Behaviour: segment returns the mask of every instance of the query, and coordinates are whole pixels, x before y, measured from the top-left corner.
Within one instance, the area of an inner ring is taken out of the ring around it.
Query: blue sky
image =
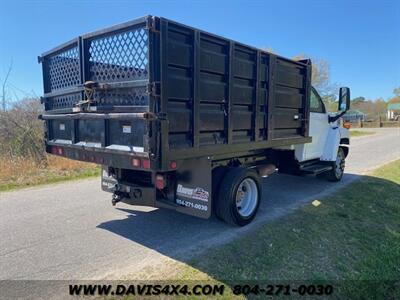
[[[248,1],[64,1],[35,1],[1,0],[0,21],[0,80],[4,78],[9,62],[13,60],[13,70],[9,81],[15,97],[22,97],[27,92],[42,95],[41,66],[37,64],[37,56],[47,50],[78,35],[150,14],[165,17],[257,47],[270,48],[282,55],[290,57],[300,53],[330,61],[332,82],[351,87],[353,97],[362,96],[371,99],[391,97],[393,88],[400,85],[400,0],[361,1],[356,0]]]

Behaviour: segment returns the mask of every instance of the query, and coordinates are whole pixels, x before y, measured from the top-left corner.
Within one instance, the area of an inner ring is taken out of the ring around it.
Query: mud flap
[[[118,183],[117,179],[112,176],[108,173],[108,167],[103,165],[102,167],[101,186],[102,190],[106,192],[114,193],[116,190],[116,188],[115,188]]]
[[[340,142],[340,132],[338,127],[334,128],[331,128],[328,133],[328,134],[324,148],[324,151],[320,159],[322,161],[335,161],[337,156],[339,146]]]
[[[208,218],[211,216],[212,208],[212,182],[211,161],[206,157],[203,158],[189,159],[182,161],[178,169],[177,174],[176,197],[175,201],[178,206],[176,210],[180,212],[202,218]]]

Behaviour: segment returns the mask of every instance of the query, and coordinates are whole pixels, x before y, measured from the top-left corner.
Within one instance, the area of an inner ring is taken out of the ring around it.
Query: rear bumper
[[[155,162],[150,160],[148,152],[131,152],[114,149],[110,149],[99,147],[89,147],[84,145],[68,144],[57,143],[49,141],[46,144],[46,152],[71,159],[116,167],[116,168],[133,169],[144,169],[142,165],[145,165],[147,169],[155,168]],[[141,163],[139,167],[135,167],[133,164],[133,159],[138,159]],[[148,161],[148,164],[143,164],[143,161]]]
[[[154,186],[149,187],[129,185],[121,183],[117,183],[117,187],[120,192],[129,194],[129,197],[124,197],[119,201],[131,205],[143,206],[147,206],[157,208],[164,208],[177,211],[177,212],[185,214],[194,216],[199,218],[208,219],[212,213],[204,214],[193,212],[193,209],[190,207],[183,206],[176,204],[176,202],[169,201],[161,198],[157,198],[157,194],[156,189]],[[117,190],[115,185],[108,186],[102,179],[102,190],[112,193]]]
[[[186,207],[180,206],[175,203],[176,202],[166,200],[166,199],[157,198],[157,191],[155,186],[141,186],[132,184],[128,184],[117,180],[108,176],[107,172],[103,169],[101,186],[103,191],[114,193],[118,193],[123,196],[119,202],[125,203],[130,205],[145,206],[153,207],[158,208],[164,208],[177,211],[184,214],[193,215],[192,211]],[[195,216],[203,218],[207,218],[210,216],[204,216],[195,214]]]
[[[121,202],[131,205],[138,205],[156,207],[156,188],[152,186],[148,187],[131,185],[120,183],[115,184],[105,181],[103,177],[102,182],[102,190],[108,192],[112,193],[116,192],[125,193],[130,197],[123,197]]]
[[[143,170],[139,171],[118,169],[114,166],[110,167],[104,166],[102,173],[102,182],[101,184],[103,191],[113,193],[113,204],[120,201],[132,205],[141,205],[154,207],[171,209],[186,214],[206,219],[211,216],[212,204],[211,163],[210,159],[204,158],[184,160],[178,169],[170,172],[160,172],[149,170]],[[158,176],[163,176],[165,181],[161,189],[156,188],[159,178]]]

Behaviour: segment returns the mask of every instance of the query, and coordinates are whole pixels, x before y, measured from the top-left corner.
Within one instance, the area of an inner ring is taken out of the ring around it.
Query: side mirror
[[[349,110],[350,106],[350,89],[347,87],[341,87],[339,91],[339,99],[338,110],[341,111],[345,111]]]

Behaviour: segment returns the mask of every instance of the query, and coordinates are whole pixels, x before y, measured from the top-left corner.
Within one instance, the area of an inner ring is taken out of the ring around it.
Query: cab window
[[[325,113],[326,112],[325,107],[322,101],[322,100],[314,88],[311,89],[310,104],[310,112],[323,113]]]

